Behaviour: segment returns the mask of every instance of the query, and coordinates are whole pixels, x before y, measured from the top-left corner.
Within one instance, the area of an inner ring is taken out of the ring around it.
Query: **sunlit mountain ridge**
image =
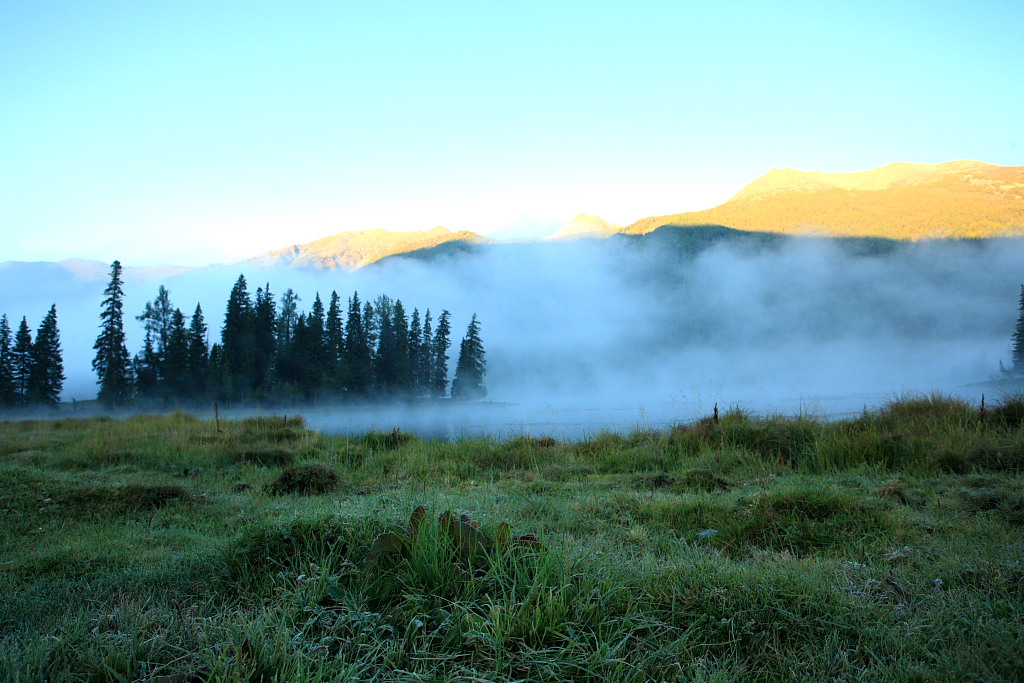
[[[644,218],[624,227],[581,212],[545,240],[604,238],[615,234],[644,235],[664,226],[717,225],[748,232],[839,237],[876,237],[902,241],[926,239],[966,239],[1024,235],[1024,166],[1006,167],[975,161],[955,161],[938,164],[895,163],[867,171],[844,173],[774,169],[747,185],[726,203],[706,210]],[[442,247],[488,244],[497,241],[470,231],[453,232],[441,227],[419,232],[397,232],[374,230],[344,232],[307,243],[276,250],[252,259],[251,263],[297,267],[357,269],[385,258]]]
[[[1024,166],[1000,166],[974,161],[956,161],[939,164],[892,163],[874,170],[850,173],[809,172],[790,169],[774,169],[754,181],[722,205],[707,210],[644,218],[623,229],[628,234],[645,234],[665,225],[679,226],[717,224],[741,230],[789,234],[814,234],[839,237],[879,237],[900,240],[985,238],[1024,234]]]
[[[303,244],[299,244],[269,252],[251,259],[249,263],[264,266],[285,266],[324,269],[343,268],[349,270],[357,269],[390,256],[438,246],[453,241],[459,241],[479,244],[490,242],[489,238],[470,231],[453,232],[441,226],[427,231],[398,232],[379,229],[343,232]]]

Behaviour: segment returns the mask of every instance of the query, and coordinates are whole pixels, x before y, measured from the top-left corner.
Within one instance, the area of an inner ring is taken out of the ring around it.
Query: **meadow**
[[[0,681],[144,681],[170,683],[229,681],[922,681],[1020,681],[1024,675],[1024,397],[1009,397],[982,410],[957,399],[936,395],[901,398],[847,420],[751,415],[736,409],[664,430],[598,434],[571,443],[534,435],[500,439],[423,440],[399,431],[333,437],[309,430],[300,418],[268,417],[210,423],[187,414],[0,422]]]

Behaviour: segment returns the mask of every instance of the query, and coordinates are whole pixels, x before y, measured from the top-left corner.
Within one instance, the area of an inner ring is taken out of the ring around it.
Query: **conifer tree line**
[[[163,286],[137,317],[146,331],[141,349],[132,357],[124,344],[122,270],[115,260],[102,307],[100,329],[93,366],[100,386],[99,399],[108,406],[122,406],[134,401],[189,403],[205,402],[310,401],[341,399],[441,398],[449,395],[449,350],[451,346],[451,314],[445,309],[434,319],[430,310],[408,312],[401,301],[382,294],[372,301],[361,301],[356,291],[346,301],[333,291],[325,305],[318,292],[308,312],[300,311],[300,296],[288,288],[276,299],[267,283],[251,295],[244,275],[240,275],[230,291],[218,342],[210,343],[210,331],[199,304],[189,317],[171,303],[170,292]],[[451,392],[452,398],[477,399],[487,396],[484,381],[487,363],[475,313],[460,348],[460,354]]]
[[[13,331],[7,314],[0,315],[0,408],[21,408],[33,406],[55,406],[59,401],[65,378],[56,306],[52,305],[36,332],[34,340],[26,317],[22,318],[17,330]]]
[[[1018,316],[1014,331],[1011,337],[1011,363],[1010,373],[1024,378],[1024,284],[1021,284],[1018,305]]]

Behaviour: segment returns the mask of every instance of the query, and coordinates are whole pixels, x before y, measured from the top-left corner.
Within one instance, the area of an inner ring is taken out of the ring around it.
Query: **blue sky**
[[[0,4],[0,261],[88,258],[136,265],[230,261],[345,230],[451,228],[490,233],[551,231],[580,211],[625,224],[645,216],[716,206],[772,166],[829,171],[863,170],[894,161],[938,162],[967,158],[1005,165],[1024,163],[1024,2],[849,2],[765,3],[705,2],[373,2],[40,2]]]

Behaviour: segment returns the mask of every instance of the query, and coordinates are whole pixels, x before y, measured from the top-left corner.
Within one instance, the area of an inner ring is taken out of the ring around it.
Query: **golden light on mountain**
[[[874,170],[851,173],[806,172],[790,169],[774,169],[745,187],[729,201],[712,209],[642,219],[625,228],[626,233],[645,234],[665,225],[717,224],[743,230],[792,234],[873,237],[907,240],[934,238],[981,238],[1024,234],[1024,166],[1006,167],[971,161],[957,161],[934,165],[897,162]]]
[[[622,227],[617,224],[612,224],[596,216],[580,213],[546,239],[573,239],[585,237],[606,237],[621,231]]]
[[[276,250],[255,258],[250,261],[264,266],[279,265],[325,269],[341,268],[352,270],[365,266],[390,256],[438,246],[449,242],[458,241],[473,243],[488,243],[490,239],[469,231],[454,232],[442,227],[426,231],[393,232],[381,229],[343,232],[307,243]]]

